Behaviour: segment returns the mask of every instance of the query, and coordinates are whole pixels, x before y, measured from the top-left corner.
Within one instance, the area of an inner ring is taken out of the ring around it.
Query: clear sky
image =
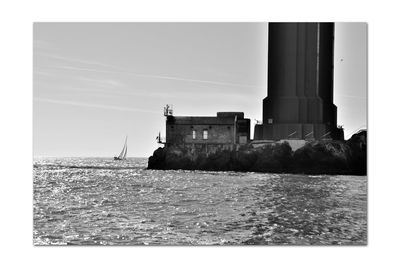
[[[157,147],[156,136],[165,132],[165,119],[162,111],[166,103],[174,106],[174,115],[215,116],[217,111],[243,111],[248,118],[262,120],[262,99],[266,96],[267,28],[267,23],[35,23],[33,41],[33,134],[34,156],[97,156],[111,157],[118,154],[122,148],[125,136],[128,135],[128,157],[149,157]],[[360,127],[366,126],[367,68],[367,25],[363,23],[335,23],[335,103],[338,108],[338,124],[344,126],[346,139]]]

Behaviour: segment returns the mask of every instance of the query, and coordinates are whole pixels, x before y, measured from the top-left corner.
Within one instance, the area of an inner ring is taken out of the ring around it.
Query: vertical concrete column
[[[291,133],[287,132],[294,129],[299,129],[299,135],[295,138],[305,139],[305,129],[312,127],[336,130],[336,107],[333,103],[333,57],[334,23],[269,23],[268,54],[268,95],[263,101],[263,139],[285,139]],[[312,134],[317,140],[324,131],[316,131]]]

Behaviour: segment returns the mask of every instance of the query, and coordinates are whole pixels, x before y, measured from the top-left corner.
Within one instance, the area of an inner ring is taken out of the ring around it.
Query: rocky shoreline
[[[148,169],[158,169],[163,170],[172,169],[220,171],[258,172],[273,173],[290,173],[313,174],[354,175],[367,175],[367,131],[362,131],[353,135],[349,140],[343,141],[326,140],[322,141],[313,141],[294,151],[287,142],[281,143],[255,148],[250,145],[240,147],[239,151],[233,151],[225,150],[210,154],[202,153],[194,153],[187,149],[175,146],[171,146],[166,148],[158,148],[148,160]]]

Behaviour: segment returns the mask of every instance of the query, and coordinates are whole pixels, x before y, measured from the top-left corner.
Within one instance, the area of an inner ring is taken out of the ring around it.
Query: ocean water
[[[33,175],[33,244],[38,245],[247,245],[367,245],[367,176],[319,176],[284,174],[238,173],[232,172],[176,171],[146,170],[147,158],[130,158],[125,161],[118,161],[102,158],[43,158],[34,160]]]

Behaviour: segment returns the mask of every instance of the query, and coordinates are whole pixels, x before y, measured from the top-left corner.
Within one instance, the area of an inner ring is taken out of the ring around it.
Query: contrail
[[[141,112],[146,113],[159,114],[159,112],[156,112],[142,109],[123,107],[109,105],[105,105],[88,103],[80,102],[68,101],[64,101],[53,99],[44,98],[34,97],[34,101],[44,102],[49,103],[67,105],[84,107],[95,108],[106,109],[111,110],[124,111]]]
[[[139,77],[151,78],[160,79],[180,81],[189,82],[204,83],[208,84],[228,86],[239,87],[245,87],[258,88],[262,89],[265,87],[254,85],[238,84],[236,83],[222,82],[206,80],[192,79],[185,78],[173,76],[157,75],[133,73],[128,70],[124,69],[111,65],[102,63],[95,61],[85,60],[61,56],[48,53],[38,52],[38,54],[56,59],[57,59],[74,63],[90,65],[95,65],[113,69],[111,70],[105,70],[90,68],[84,68],[68,66],[55,66],[52,68],[57,68],[75,70],[95,72],[108,73],[116,73],[120,74],[121,73]]]
[[[171,80],[189,82],[203,83],[207,84],[220,85],[226,86],[239,87],[244,88],[242,87],[253,88],[265,88],[261,86],[251,85],[232,83],[213,81],[207,80],[191,79],[172,76],[156,75],[134,73],[124,70],[104,70],[88,68],[84,68],[67,66],[53,66],[52,68],[64,69],[71,70],[86,71],[93,72],[108,73],[125,74],[138,77],[151,78],[169,80]]]

